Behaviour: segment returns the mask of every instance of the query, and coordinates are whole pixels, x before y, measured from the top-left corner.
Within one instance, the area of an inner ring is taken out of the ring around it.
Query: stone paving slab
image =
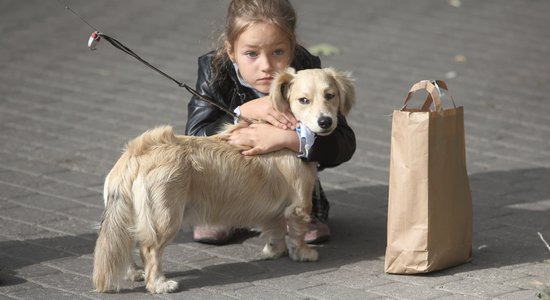
[[[92,53],[85,45],[92,30],[55,1],[0,1],[0,299],[455,299],[537,299],[537,294],[550,285],[550,252],[538,234],[550,241],[550,71],[547,59],[550,55],[550,2],[543,0],[496,1],[452,0],[293,1],[299,16],[299,41],[307,47],[325,44],[338,48],[336,55],[322,56],[323,65],[354,72],[358,101],[348,120],[357,135],[358,149],[351,162],[322,172],[321,177],[332,206],[330,220],[333,236],[330,242],[317,247],[322,258],[317,263],[295,263],[286,257],[275,261],[258,261],[262,241],[255,235],[225,246],[208,246],[192,242],[190,228],[183,228],[165,254],[166,275],[180,282],[181,290],[169,295],[148,295],[142,283],[126,283],[120,294],[95,294],[91,281],[93,248],[103,205],[102,182],[127,140],[154,126],[171,123],[177,132],[184,132],[188,93],[104,42]],[[408,88],[420,79],[446,79],[456,103],[465,107],[467,159],[474,206],[474,235],[473,262],[419,277],[384,274],[391,111],[400,107]],[[66,0],[75,10],[102,31],[118,39],[158,67],[189,85],[196,81],[197,56],[211,49],[222,25],[227,1],[105,1]]]

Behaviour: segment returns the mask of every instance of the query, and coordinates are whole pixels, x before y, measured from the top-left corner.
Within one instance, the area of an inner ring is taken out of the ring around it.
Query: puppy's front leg
[[[304,238],[307,231],[307,226],[311,218],[302,208],[295,208],[289,215],[287,220],[289,229],[288,235],[286,239],[289,255],[294,261],[318,261],[318,252],[308,246],[305,242]]]

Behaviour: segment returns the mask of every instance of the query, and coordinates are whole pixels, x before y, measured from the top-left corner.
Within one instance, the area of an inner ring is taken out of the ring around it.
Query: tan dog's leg
[[[262,227],[262,236],[267,238],[267,242],[262,252],[265,259],[276,259],[284,255],[287,249],[285,241],[286,227],[286,219],[282,218]]]
[[[167,293],[176,291],[178,288],[178,282],[171,280],[166,280],[162,270],[162,255],[166,246],[171,242],[179,230],[182,222],[183,211],[182,202],[178,199],[180,195],[159,189],[151,188],[156,192],[165,195],[165,198],[159,199],[153,203],[154,207],[144,208],[150,216],[152,223],[150,226],[137,226],[140,230],[149,231],[147,234],[137,232],[137,236],[154,236],[154,238],[140,240],[140,252],[144,266],[146,287],[149,292],[153,294],[158,293]]]
[[[146,246],[142,246],[142,252],[144,255],[146,263],[145,262],[146,285],[147,290],[151,293],[166,293],[175,291],[178,287],[178,283],[176,281],[166,280],[163,274],[161,264],[161,260],[164,247],[161,248],[152,246],[148,247]]]
[[[125,278],[132,281],[143,281],[145,277],[145,275],[144,270],[140,269],[135,262],[134,258],[134,254],[132,250],[129,254],[130,260],[130,264],[127,271],[126,276]]]
[[[176,291],[178,288],[178,283],[175,281],[165,279],[162,269],[162,255],[167,244],[172,240],[176,233],[169,232],[169,235],[165,235],[161,234],[159,238],[160,239],[157,245],[141,246],[141,254],[144,261],[146,287],[149,292],[153,294],[158,293],[168,293]]]
[[[307,245],[304,240],[304,237],[307,231],[308,224],[311,219],[308,213],[305,212],[303,208],[299,207],[293,209],[288,216],[287,220],[289,229],[287,240],[287,245],[291,259],[298,261],[317,261],[318,257],[318,252]]]

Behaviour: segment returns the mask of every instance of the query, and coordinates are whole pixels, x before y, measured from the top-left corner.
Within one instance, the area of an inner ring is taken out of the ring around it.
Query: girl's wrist
[[[240,111],[241,115],[248,118],[257,119],[261,119],[259,116],[258,111],[262,111],[266,109],[261,105],[263,105],[262,101],[259,100],[263,98],[259,98],[243,103],[240,107]]]
[[[294,152],[299,153],[300,153],[300,142],[299,137],[294,130],[284,130],[285,138],[283,146],[283,148],[286,148]]]

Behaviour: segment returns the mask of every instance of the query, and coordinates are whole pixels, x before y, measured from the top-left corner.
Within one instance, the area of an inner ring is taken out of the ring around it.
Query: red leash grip
[[[99,42],[101,37],[99,32],[98,31],[94,31],[90,36],[88,42],[88,46],[90,50],[96,50],[97,45]]]

